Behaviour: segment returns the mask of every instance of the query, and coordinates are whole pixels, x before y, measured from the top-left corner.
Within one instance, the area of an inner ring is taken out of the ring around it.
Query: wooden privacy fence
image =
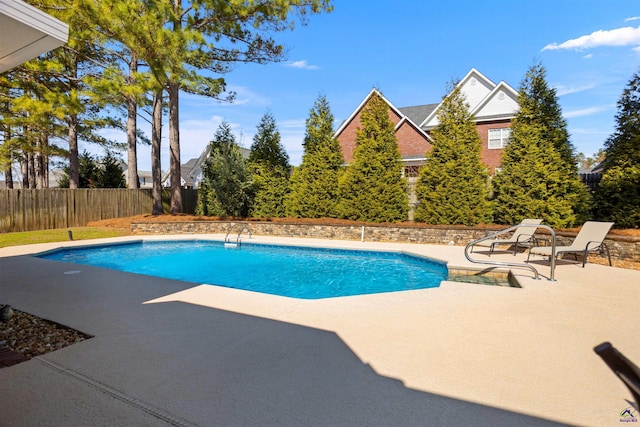
[[[125,217],[144,214],[152,214],[152,189],[15,189],[7,190],[0,190],[0,232],[28,231],[79,226],[85,226],[87,222],[105,219]],[[197,190],[182,189],[183,213],[194,213],[197,200]],[[166,213],[169,205],[170,195],[169,190],[163,190],[163,205]]]

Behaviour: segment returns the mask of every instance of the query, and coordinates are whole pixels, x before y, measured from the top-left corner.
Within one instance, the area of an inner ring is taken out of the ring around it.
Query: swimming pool
[[[442,281],[447,279],[447,268],[445,264],[427,259],[396,252],[378,252],[353,250],[282,246],[245,243],[238,249],[225,248],[223,242],[209,241],[163,241],[159,242],[141,242],[119,245],[64,249],[40,255],[41,258],[100,267],[203,284],[216,285],[302,299],[315,299],[438,287]]]

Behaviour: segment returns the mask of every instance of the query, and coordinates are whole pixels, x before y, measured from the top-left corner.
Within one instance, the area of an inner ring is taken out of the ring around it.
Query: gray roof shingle
[[[439,104],[427,104],[425,105],[402,107],[398,108],[399,111],[407,117],[415,124],[418,126],[434,111]]]

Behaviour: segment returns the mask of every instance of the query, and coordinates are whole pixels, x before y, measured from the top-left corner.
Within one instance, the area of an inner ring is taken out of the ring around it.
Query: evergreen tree
[[[119,161],[113,154],[109,152],[101,159],[94,157],[85,150],[79,157],[79,188],[126,188],[126,182],[123,169]],[[63,167],[63,173],[58,182],[58,187],[63,188],[70,188],[70,178],[69,180],[70,166]]]
[[[290,169],[289,158],[280,140],[280,135],[274,117],[269,113],[265,113],[259,124],[250,150],[249,161],[255,193],[251,212],[252,216],[263,218],[274,217],[286,217],[285,201],[289,190],[289,177]]]
[[[107,17],[102,19],[100,25],[110,30],[114,38],[127,46],[131,51],[131,56],[143,61],[154,81],[154,93],[157,99],[158,91],[167,91],[169,102],[169,167],[171,176],[180,176],[179,94],[184,92],[228,100],[233,98],[233,94],[225,95],[226,85],[221,75],[230,71],[235,63],[264,63],[280,61],[286,57],[284,48],[271,37],[275,33],[293,29],[296,22],[306,24],[305,16],[333,10],[329,0],[287,0],[272,2],[196,0],[185,2],[178,0],[139,1],[131,0],[74,0],[89,8],[93,17]],[[182,212],[182,195],[179,180],[171,180],[171,213]],[[128,102],[129,111],[133,114],[133,102]],[[135,69],[135,64],[130,62],[131,69]],[[134,95],[127,91],[126,96]]]
[[[107,152],[106,156],[100,161],[98,174],[96,182],[96,186],[99,188],[125,188],[127,187],[123,169],[119,160],[111,153]]]
[[[253,173],[252,177],[255,191],[251,212],[251,216],[258,218],[285,217],[286,215],[285,201],[289,191],[289,177],[288,172],[281,169],[270,170],[265,164],[253,164],[252,169]]]
[[[405,191],[406,182],[402,175],[402,165],[393,124],[389,118],[388,106],[380,96],[373,94],[361,115],[361,128],[357,131],[355,148],[352,162],[346,169],[339,182],[340,200],[337,208],[340,216],[346,219],[374,222],[391,222],[407,220],[408,210],[408,197]]]
[[[336,207],[338,202],[338,181],[344,160],[338,142],[334,137],[333,124],[334,118],[325,96],[320,96],[316,101],[306,121],[306,132],[303,144],[304,152],[301,165],[293,171],[290,182],[291,191],[286,201],[288,215],[294,217],[314,218],[331,217],[337,217]]]
[[[570,227],[584,220],[588,210],[589,196],[588,189],[578,178],[576,159],[568,139],[566,124],[562,118],[555,90],[548,87],[545,79],[546,71],[541,65],[535,65],[529,69],[519,89],[518,100],[520,108],[512,123],[511,141],[504,150],[502,156],[502,171],[495,176],[492,182],[495,202],[494,221],[503,224],[515,224],[526,218],[542,218],[546,224],[555,227]]]
[[[78,165],[79,184],[76,188],[98,188],[99,175],[100,173],[98,161],[96,158],[86,151],[85,151],[78,157]],[[71,168],[69,166],[65,166],[61,176],[58,181],[58,188],[70,188],[70,172]]]
[[[614,221],[618,227],[627,228],[640,228],[640,69],[632,77],[617,103],[616,126],[614,132],[605,142],[606,157],[603,163],[603,175],[596,191],[596,213],[598,218],[603,220]]]
[[[252,197],[251,192],[251,177],[245,160],[228,123],[224,121],[218,128],[210,145],[210,153],[203,169],[204,178],[198,190],[198,200],[197,213],[201,215],[218,216],[247,216]]]
[[[280,136],[275,119],[271,113],[267,112],[263,116],[257,127],[257,132],[254,136],[252,145],[250,149],[249,161],[254,164],[260,164],[264,165],[269,169],[280,169],[287,170],[290,168],[288,155],[281,143]]]
[[[445,97],[438,113],[439,125],[432,131],[433,149],[426,154],[426,166],[422,168],[416,188],[419,203],[415,213],[415,220],[436,224],[457,224],[472,225],[491,222],[491,208],[488,198],[488,180],[487,167],[481,162],[481,141],[467,103],[459,88],[453,86],[451,92]]]

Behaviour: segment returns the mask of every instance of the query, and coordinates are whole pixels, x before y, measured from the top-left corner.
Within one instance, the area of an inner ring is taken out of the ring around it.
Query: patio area
[[[0,420],[8,425],[34,426],[51,425],[198,425],[504,425],[618,425],[621,411],[631,405],[631,394],[592,349],[607,340],[633,361],[640,365],[640,343],[636,338],[640,322],[640,271],[561,261],[555,270],[556,281],[549,281],[549,265],[540,258],[533,258],[542,280],[535,280],[529,270],[513,270],[522,289],[444,281],[440,288],[319,300],[300,300],[214,286],[200,285],[34,258],[29,255],[61,244],[44,244],[0,249],[0,302],[91,334],[93,338],[0,371]],[[372,243],[253,236],[254,242],[351,248],[402,250],[448,262],[452,268],[469,268],[461,246]],[[212,238],[222,240],[224,235],[147,237],[143,239]],[[525,256],[496,253],[490,260],[523,260]],[[64,246],[88,243],[65,241]],[[130,237],[112,240],[140,240]]]

